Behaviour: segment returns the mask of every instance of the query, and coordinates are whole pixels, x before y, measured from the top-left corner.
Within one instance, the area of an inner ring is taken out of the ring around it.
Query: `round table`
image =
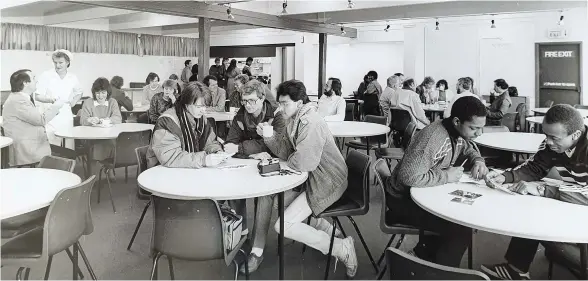
[[[381,135],[386,134],[390,131],[390,127],[380,124],[366,122],[350,121],[330,121],[326,122],[331,132],[334,137],[365,137]]]
[[[510,195],[501,191],[471,184],[456,183],[426,188],[411,188],[411,196],[415,203],[428,212],[449,221],[472,228],[508,236],[545,241],[588,244],[588,223],[578,223],[578,218],[588,217],[588,207],[582,205],[567,203],[557,200],[527,195]],[[450,202],[456,196],[448,194],[458,189],[483,195],[475,199],[472,205]],[[550,224],[546,225],[546,218],[554,218],[558,218],[549,220]],[[584,244],[583,251],[586,256],[586,248]]]
[[[532,154],[536,153],[541,142],[545,139],[545,135],[532,133],[510,132],[497,132],[493,133],[486,133],[475,139],[473,141],[479,145],[499,150],[517,153]]]
[[[216,122],[231,121],[235,117],[236,113],[230,112],[208,112],[203,115],[206,117],[215,119]]]
[[[532,117],[527,117],[526,120],[531,123],[538,124],[542,124],[544,117],[545,116],[530,116]],[[588,125],[588,119],[584,119],[584,123],[587,127]]]
[[[124,107],[120,109],[121,113],[141,113],[149,111],[150,105],[142,105],[140,106],[133,106],[133,110],[126,110]]]
[[[56,136],[67,139],[95,140],[116,139],[121,132],[136,132],[149,130],[153,130],[154,126],[153,124],[135,123],[122,123],[120,124],[116,124],[111,127],[106,128],[90,126],[78,126],[70,128],[63,130],[59,130],[55,132]]]
[[[13,139],[9,137],[1,136],[0,137],[0,149],[2,149],[1,153],[0,166],[3,169],[8,167],[9,161],[9,150],[7,147],[11,145],[13,143]]]
[[[228,200],[252,198],[278,193],[278,208],[280,217],[284,216],[284,199],[283,192],[295,188],[306,181],[309,173],[302,173],[298,175],[293,175],[262,177],[259,173],[257,167],[258,160],[231,158],[225,163],[218,167],[196,169],[170,168],[159,166],[151,168],[141,173],[138,177],[138,183],[141,188],[148,191],[157,196],[167,198],[182,200],[196,200],[201,199]],[[283,242],[284,223],[281,219],[281,230],[279,234],[279,245],[280,267],[279,278],[283,279],[284,275]],[[235,165],[246,165],[246,167],[236,168],[222,168]],[[281,163],[282,168],[286,167],[286,163]]]
[[[549,109],[550,108],[536,108],[532,109],[532,111],[537,114],[544,115],[546,114]],[[577,109],[584,118],[588,117],[588,110],[586,109]]]
[[[435,104],[426,104],[428,105],[422,104],[422,106],[424,111],[439,112],[444,112],[447,107],[447,104],[441,105],[437,103]]]
[[[60,170],[35,168],[16,168],[14,169],[6,169],[0,170],[1,193],[2,193],[1,203],[0,219],[5,219],[20,215],[48,206],[54,199],[58,192],[65,188],[75,186],[81,183],[80,177],[72,173]]]
[[[1,136],[0,137],[0,148],[3,148],[9,146],[13,143],[13,139],[9,137]]]

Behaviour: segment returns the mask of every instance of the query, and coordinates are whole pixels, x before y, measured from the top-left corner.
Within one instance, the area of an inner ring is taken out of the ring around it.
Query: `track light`
[[[491,28],[496,28],[495,21],[493,18],[491,21]]]
[[[228,19],[232,19],[231,20],[235,18],[232,14],[231,7],[229,3],[227,10],[226,9]]]
[[[440,31],[439,26],[439,22],[437,19],[435,25],[436,23],[436,28],[434,29],[438,31],[439,29]]]
[[[563,26],[565,25],[564,21],[564,17],[565,16],[561,15],[559,20],[558,23],[559,26]]]
[[[287,9],[287,0],[284,0],[283,4],[282,5],[283,9],[281,13],[281,14],[286,15],[284,14],[288,14]]]
[[[341,35],[346,35],[346,32],[343,26],[340,27],[341,33]]]
[[[390,28],[390,26],[391,25],[387,24],[385,29],[383,30],[386,32],[388,32]]]
[[[349,9],[353,9],[355,7],[355,3],[351,0],[348,0],[348,7]]]

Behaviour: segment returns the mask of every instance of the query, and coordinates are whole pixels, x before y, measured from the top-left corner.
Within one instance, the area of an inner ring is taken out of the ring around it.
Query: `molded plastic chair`
[[[378,268],[364,239],[352,216],[361,216],[367,214],[369,210],[369,169],[371,161],[369,156],[357,151],[351,151],[346,160],[348,171],[348,186],[344,194],[340,199],[316,217],[321,218],[327,218],[331,217],[333,220],[333,229],[325,273],[325,279],[328,279],[329,268],[336,228],[336,224],[338,224],[344,236],[346,236],[338,217],[342,216],[346,216],[350,221],[354,227],[361,241],[377,274]]]
[[[562,243],[544,242],[542,243],[545,248],[545,255],[549,261],[548,275],[548,279],[552,279],[553,268],[553,264],[556,263],[562,266],[571,272],[577,279],[582,279],[581,274],[581,264],[580,249],[580,245],[573,244],[567,243]]]
[[[98,199],[98,203],[100,203],[100,192],[102,187],[101,183],[102,177],[103,172],[108,182],[109,193],[114,213],[116,211],[114,201],[112,197],[112,193],[110,181],[110,171],[114,171],[115,168],[133,166],[138,164],[134,149],[142,146],[149,145],[152,132],[151,130],[143,130],[145,131],[133,132],[123,132],[117,137],[114,152],[114,157],[106,159],[100,162],[102,166],[99,173]],[[128,178],[128,174],[126,174],[126,178]]]
[[[388,135],[381,135],[379,136],[373,136],[365,138],[362,137],[359,141],[357,140],[353,140],[345,144],[347,147],[347,154],[349,154],[349,148],[366,150],[368,155],[370,154],[370,150],[381,147],[383,145],[384,147],[388,146]],[[386,126],[387,120],[385,116],[366,115],[364,121],[365,122],[372,123],[381,124]],[[369,146],[367,145],[369,141]]]
[[[403,135],[406,128],[411,121],[412,123],[412,118],[409,112],[403,109],[397,108],[390,108],[390,117],[391,119],[390,123],[390,127],[393,133],[393,143],[395,147],[401,147],[401,138]]]
[[[130,249],[141,225],[147,210],[151,204],[151,193],[144,190],[137,185],[137,198],[140,200],[147,201],[147,203],[143,210],[132,237],[126,250],[130,250]],[[138,165],[137,177],[141,173],[147,169],[147,163],[146,154],[149,146],[144,146],[135,149],[136,156]]]
[[[406,235],[419,235],[420,229],[410,225],[399,223],[388,210],[384,185],[384,180],[392,175],[391,174],[388,164],[382,159],[378,159],[374,164],[374,171],[379,185],[379,189],[381,192],[382,203],[380,221],[380,229],[383,233],[392,235],[377,263],[379,267],[385,256],[385,250],[390,246],[398,234],[400,236],[395,245],[396,250],[401,246]],[[378,281],[382,278],[387,268],[386,264],[380,272],[378,276]],[[434,233],[425,230],[425,234],[430,235],[434,235]]]
[[[42,227],[48,210],[48,207],[36,210],[35,210],[25,214],[15,217],[3,220],[1,224],[1,237],[4,239],[8,239],[27,232],[33,229]],[[52,169],[66,171],[73,173],[76,164],[75,160],[68,159],[49,155],[42,158],[37,167],[38,168]]]
[[[501,124],[502,126],[506,126],[511,132],[516,132],[516,125],[518,118],[518,113],[505,113],[501,121]]]
[[[515,128],[517,132],[523,132],[527,131],[527,124],[526,117],[527,113],[527,108],[525,103],[520,103],[517,107],[516,109],[517,113],[517,119],[515,123]]]
[[[157,264],[161,256],[165,255],[168,259],[171,280],[174,277],[172,258],[191,261],[204,261],[220,259],[224,259],[227,266],[235,262],[235,280],[237,277],[239,267],[234,257],[240,252],[244,255],[246,276],[248,280],[247,255],[241,248],[248,237],[244,235],[234,249],[230,251],[226,250],[225,239],[225,229],[221,212],[217,202],[209,199],[199,200],[178,200],[152,196],[154,217],[154,224],[152,237],[151,250],[154,255],[151,279],[157,278]]]
[[[356,111],[356,105],[353,103],[347,103],[346,106],[345,117],[344,121],[355,121]]]
[[[410,122],[404,131],[404,135],[401,142],[401,147],[397,148],[384,148],[376,149],[375,152],[376,158],[378,159],[382,158],[386,160],[389,166],[392,159],[398,161],[402,159],[404,155],[404,151],[407,149],[411,142],[413,137],[416,132],[416,125],[414,122]]]
[[[15,279],[21,279],[22,270],[26,269],[25,279],[27,279],[31,267],[47,263],[45,278],[48,280],[53,256],[65,250],[72,258],[74,272],[73,279],[77,279],[77,275],[82,273],[77,262],[78,249],[93,280],[97,279],[79,242],[80,236],[92,234],[93,230],[90,205],[90,196],[95,179],[94,175],[79,185],[61,190],[56,196],[49,208],[42,228],[39,228],[18,236],[1,246],[2,266],[15,265],[20,266]],[[73,246],[73,256],[69,251],[69,246]]]
[[[390,270],[390,280],[490,280],[490,278],[483,273],[478,271],[451,267],[440,265],[423,260],[394,248],[391,247],[386,250],[387,263]]]

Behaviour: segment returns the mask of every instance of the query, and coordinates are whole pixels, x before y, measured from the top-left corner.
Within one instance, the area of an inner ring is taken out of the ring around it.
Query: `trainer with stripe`
[[[588,149],[587,128],[584,124],[581,114],[572,106],[563,104],[551,107],[546,114],[542,126],[546,139],[540,146],[538,152],[521,165],[511,170],[508,170],[501,174],[494,172],[489,173],[485,179],[497,183],[515,183],[510,188],[511,190],[525,195],[542,196],[575,204],[588,205],[588,188],[586,184],[588,176]],[[496,278],[507,280],[530,280],[529,268],[537,251],[539,243],[548,243],[546,242],[520,238],[512,238],[505,256],[506,263],[491,265],[481,265],[482,271]],[[555,167],[565,183],[559,186],[545,185],[537,182],[548,174],[549,170]]]

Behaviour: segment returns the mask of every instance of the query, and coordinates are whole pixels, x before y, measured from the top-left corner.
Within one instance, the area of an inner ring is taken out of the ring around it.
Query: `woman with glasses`
[[[147,163],[149,168],[159,164],[171,168],[199,168],[218,165],[228,158],[229,154],[224,153],[221,145],[217,140],[214,131],[204,116],[205,108],[205,98],[207,91],[206,86],[200,82],[193,82],[188,84],[179,97],[173,107],[167,110],[157,119],[151,144],[147,152]],[[227,150],[227,153],[237,152]]]
[[[218,86],[218,82],[216,76],[208,75],[203,79],[203,83],[208,87],[208,93],[205,97],[205,104],[211,111],[224,112],[225,110],[226,93],[224,89],[223,89]]]

